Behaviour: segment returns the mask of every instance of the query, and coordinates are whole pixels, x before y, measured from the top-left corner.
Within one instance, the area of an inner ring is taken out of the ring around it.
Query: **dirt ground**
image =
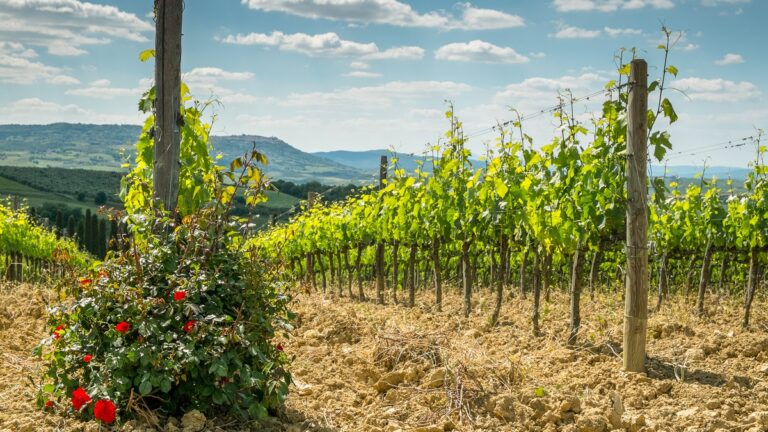
[[[649,318],[647,375],[621,372],[623,302],[614,294],[582,300],[583,323],[580,342],[574,347],[566,347],[568,300],[564,294],[553,295],[552,302],[542,302],[542,337],[532,337],[530,327],[531,300],[517,297],[506,301],[498,327],[489,328],[487,323],[493,301],[489,291],[478,292],[472,318],[462,318],[460,297],[454,292],[446,296],[443,313],[433,312],[431,294],[419,295],[415,309],[393,304],[385,306],[306,294],[298,295],[292,308],[298,313],[295,333],[282,343],[293,361],[294,384],[284,409],[276,417],[257,424],[244,424],[225,419],[206,419],[193,412],[181,419],[158,419],[159,429],[133,421],[112,429],[136,432],[154,430],[196,432],[200,430],[303,431],[537,431],[768,431],[768,305],[762,297],[754,303],[751,330],[741,330],[741,301],[708,298],[708,312],[705,318],[696,318],[693,301],[674,300]],[[0,286],[0,431],[99,431],[96,422],[85,423],[35,410],[32,399],[35,389],[29,377],[34,377],[39,366],[29,353],[43,336],[46,292],[33,286]]]

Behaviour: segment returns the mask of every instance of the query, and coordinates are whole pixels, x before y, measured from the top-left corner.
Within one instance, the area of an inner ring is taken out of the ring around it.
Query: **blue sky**
[[[216,109],[214,133],[274,135],[305,151],[344,149],[360,150],[391,147],[404,152],[421,152],[428,143],[435,143],[447,126],[443,114],[450,99],[470,136],[470,148],[478,154],[495,138],[492,133],[474,134],[511,117],[510,106],[527,115],[557,104],[557,89],[570,88],[575,96],[591,94],[616,76],[614,55],[622,48],[635,48],[648,62],[652,78],[659,74],[663,58],[659,49],[662,23],[681,33],[669,60],[681,71],[670,85],[686,93],[669,93],[681,119],[669,128],[675,148],[669,163],[745,166],[754,155],[754,145],[724,149],[727,141],[754,135],[756,127],[768,128],[768,77],[764,41],[768,40],[768,0],[478,0],[471,2],[396,0],[188,0],[184,14],[183,75],[198,98],[217,97],[223,104]],[[136,102],[141,91],[151,86],[152,64],[138,62],[138,52],[155,45],[150,1],[0,0],[0,123],[47,123],[59,121],[91,123],[140,123]],[[553,118],[545,115],[525,121],[525,130],[542,146],[558,133]],[[576,104],[577,117],[586,123],[600,103],[594,99]]]

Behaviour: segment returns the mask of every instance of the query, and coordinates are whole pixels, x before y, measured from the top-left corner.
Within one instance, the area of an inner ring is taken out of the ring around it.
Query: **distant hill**
[[[0,164],[5,166],[79,168],[107,171],[121,171],[120,165],[125,161],[125,156],[121,157],[122,151],[130,155],[141,128],[135,125],[100,125],[56,123],[47,125],[0,125]],[[299,183],[315,181],[325,184],[332,184],[367,181],[373,173],[299,150],[277,138],[253,135],[213,136],[212,141],[215,150],[224,154],[224,160],[228,161],[250,150],[254,141],[258,149],[267,155],[269,163],[264,172],[272,177]]]
[[[706,179],[710,179],[714,176],[723,180],[729,177],[735,180],[741,181],[745,180],[748,173],[753,170],[746,168],[718,166],[706,167],[704,175]],[[701,166],[680,165],[678,166],[667,166],[667,177],[694,178],[703,171]],[[654,165],[652,168],[654,176],[660,177],[664,175],[664,167]]]
[[[381,149],[377,150],[356,151],[342,150],[323,152],[314,152],[312,154],[326,158],[342,164],[365,170],[370,172],[377,173],[379,168],[380,156],[387,156],[390,164],[395,156],[398,167],[404,169],[409,172],[413,172],[417,167],[420,162],[422,165],[422,169],[429,174],[432,170],[432,157],[418,154],[408,153],[393,153],[388,150]],[[470,159],[471,163],[478,167],[484,166],[484,162],[474,159]]]
[[[382,154],[388,157],[390,162],[393,155],[389,150],[380,150],[354,151],[342,150],[323,152],[316,152],[312,154],[334,161],[338,163],[371,172],[377,172]],[[426,171],[431,171],[431,163],[429,163],[430,158],[413,154],[395,153],[394,155],[397,159],[398,166],[408,171],[414,171],[417,167],[417,161],[422,161]]]
[[[311,181],[318,181],[324,184],[335,184],[366,181],[371,177],[373,170],[368,171],[352,166],[342,164],[332,160],[296,149],[278,138],[249,135],[240,135],[238,136],[213,136],[213,143],[215,150],[224,154],[224,159],[229,160],[251,149],[252,142],[256,142],[257,149],[266,155],[269,162],[265,169],[266,173],[276,179],[280,179],[297,183],[303,183]]]
[[[120,171],[120,166],[124,161],[120,151],[131,152],[141,129],[135,125],[101,125],[56,123],[45,125],[0,125],[0,164],[5,166],[80,168],[105,171]],[[224,154],[224,160],[228,161],[250,149],[252,142],[256,142],[258,149],[266,154],[270,162],[264,171],[273,178],[300,183],[315,181],[325,184],[362,183],[368,182],[376,175],[381,155],[392,156],[388,150],[349,151],[343,150],[313,153],[304,152],[275,137],[268,137],[253,135],[212,136],[215,150]],[[750,169],[716,166],[707,168],[705,176],[726,179],[729,175],[736,181],[743,181]],[[424,169],[428,172],[432,169],[429,159],[419,155],[397,153],[398,166],[412,172],[417,166],[417,161],[424,160]],[[667,167],[667,177],[693,178],[701,171],[701,167],[686,165]],[[659,166],[652,166],[654,176],[663,176],[664,168]],[[481,166],[482,162],[474,161],[477,166]]]

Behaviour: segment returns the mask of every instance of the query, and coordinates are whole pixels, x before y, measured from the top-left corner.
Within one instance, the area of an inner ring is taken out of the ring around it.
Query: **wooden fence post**
[[[627,186],[628,190],[626,251],[627,255],[627,265],[623,349],[623,366],[626,371],[635,372],[645,372],[648,289],[649,285],[647,237],[648,212],[646,183],[647,179],[647,106],[648,101],[647,86],[647,63],[641,59],[631,61],[627,115]]]
[[[161,200],[165,210],[171,212],[175,210],[178,199],[180,159],[180,133],[179,128],[182,121],[180,114],[180,76],[183,0],[155,0],[156,26],[155,65],[155,87],[156,91],[155,108],[153,190],[155,197]]]
[[[311,283],[313,290],[316,290],[316,281],[314,261],[314,255],[312,251],[306,252],[306,271],[307,283]],[[308,192],[307,211],[311,210],[313,206],[317,196],[317,192]]]
[[[384,270],[384,248],[385,246],[383,241],[379,241],[376,246],[375,265],[377,292],[377,304],[384,304],[385,277]],[[382,189],[387,177],[387,172],[388,160],[387,156],[381,156],[380,163],[379,184],[379,188]]]

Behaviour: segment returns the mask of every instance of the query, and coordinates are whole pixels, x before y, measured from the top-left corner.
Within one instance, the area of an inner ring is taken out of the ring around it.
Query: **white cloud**
[[[739,54],[729,53],[724,55],[724,57],[716,61],[715,60],[715,64],[720,65],[727,65],[740,64],[745,62],[744,57]]]
[[[108,87],[111,85],[111,81],[107,79],[101,79],[93,81],[92,81],[89,86],[96,87]]]
[[[571,26],[563,26],[558,32],[553,35],[555,38],[564,39],[577,39],[596,38],[601,34],[601,30],[589,30],[577,27]]]
[[[628,36],[637,36],[642,35],[642,31],[638,29],[626,28],[617,28],[605,27],[604,29],[605,33],[611,37]]]
[[[474,7],[469,3],[459,3],[458,7],[461,11],[459,18],[442,11],[417,12],[410,5],[397,0],[242,0],[242,2],[252,9],[273,12],[281,12],[313,19],[324,19],[366,24],[384,24],[405,27],[416,27],[439,28],[449,30],[483,30],[519,27],[525,25],[523,18],[501,11]]]
[[[66,90],[65,94],[74,96],[78,96],[97,99],[114,99],[115,97],[130,96],[130,95],[139,96],[142,92],[137,88],[124,88],[100,86],[99,85],[82,88]]]
[[[359,61],[355,61],[350,63],[350,67],[353,69],[364,70],[369,68],[370,67],[368,63],[363,62]]]
[[[220,40],[224,43],[242,45],[256,45],[277,47],[282,50],[297,52],[314,57],[353,57],[365,59],[419,59],[423,57],[424,51],[421,47],[396,47],[381,51],[375,43],[360,43],[342,39],[334,32],[312,35],[303,33],[287,34],[278,31],[274,31],[270,34],[257,33],[229,35]]]
[[[542,58],[546,57],[546,53],[542,52],[533,52],[529,53],[530,56],[536,58]]]
[[[410,60],[418,60],[424,58],[425,51],[423,48],[415,46],[405,46],[401,47],[390,48],[384,51],[374,53],[363,56],[362,58],[368,60],[385,60],[389,59]]]
[[[359,78],[375,78],[380,77],[383,75],[379,73],[370,72],[366,71],[355,70],[347,73],[342,76],[348,77]]]
[[[674,7],[674,3],[670,0],[554,0],[553,5],[557,11],[561,12],[584,11],[589,11],[612,12],[621,9],[625,9],[629,10],[647,7],[651,7],[659,9],[665,9]]]
[[[683,51],[693,51],[699,48],[699,45],[692,43],[684,43],[686,44],[679,45],[679,49]]]
[[[254,74],[250,72],[231,72],[215,67],[198,67],[200,68],[195,68],[183,75],[183,80],[190,82],[217,82],[221,80],[238,81],[248,80],[253,78]]]
[[[481,30],[500,29],[525,26],[525,22],[521,17],[490,9],[473,8],[468,2],[463,5],[462,21],[451,28],[470,30]]]
[[[220,81],[244,81],[253,78],[253,73],[247,72],[232,72],[214,67],[199,67],[182,74],[182,80],[189,86],[191,91],[196,97],[203,98],[211,95],[216,97],[223,102],[242,103],[256,101],[255,97],[226,88],[219,85]],[[65,93],[69,95],[98,99],[104,99],[108,100],[120,97],[138,97],[153,85],[153,79],[145,78],[140,80],[136,87],[115,87],[108,79],[101,79],[90,82],[87,87],[67,90]]]
[[[467,43],[454,43],[445,45],[439,48],[434,55],[436,59],[452,61],[494,63],[526,63],[531,60],[527,57],[520,54],[510,47],[500,47],[484,41],[478,40],[474,40]]]
[[[600,87],[599,86],[606,78],[596,73],[589,72],[576,76],[567,75],[557,78],[553,78],[535,77],[526,79],[519,83],[511,84],[495,94],[494,99],[496,103],[512,104],[517,105],[523,103],[540,107],[548,105],[547,101],[552,101],[556,98],[558,90],[569,89],[575,92],[579,92],[586,93]],[[574,94],[574,96],[580,96],[580,94]]]
[[[0,83],[17,84],[31,84],[41,82],[56,85],[70,85],[80,83],[77,79],[68,75],[60,68],[44,64],[30,59],[36,57],[36,53],[32,50],[25,47],[23,44],[15,42],[0,42]]]
[[[722,79],[708,79],[695,77],[691,77],[674,81],[671,86],[682,91],[692,100],[696,101],[698,100],[710,102],[738,102],[758,98],[761,93],[759,88],[752,83],[747,81],[738,82]]]
[[[41,124],[57,122],[84,122],[102,124],[139,124],[142,120],[138,113],[131,115],[112,114],[88,110],[74,104],[61,104],[36,98],[20,99],[0,108],[0,112],[5,122],[24,124]]]
[[[274,101],[280,105],[301,108],[340,106],[354,110],[363,109],[375,109],[392,106],[395,102],[402,103],[406,101],[427,98],[439,101],[452,98],[471,89],[470,85],[449,81],[395,81],[373,86],[352,88],[327,92],[294,93]]]
[[[744,4],[749,3],[752,1],[750,0],[701,0],[702,5],[709,7],[713,7],[718,5],[721,4]]]
[[[224,81],[231,81],[240,82],[249,80],[253,78],[254,74],[250,72],[234,72],[228,71],[215,67],[198,67],[182,75],[182,80],[188,84],[192,93],[199,98],[213,97],[225,104],[242,104],[253,103],[259,100],[257,97],[241,91],[231,89],[220,84]]]
[[[149,42],[144,33],[154,31],[152,25],[133,14],[125,12],[113,6],[83,2],[76,0],[5,0],[0,3],[0,39],[11,40],[28,45],[45,47],[50,54],[65,56],[81,55],[86,53],[85,46],[110,43],[112,37],[139,42]]]

